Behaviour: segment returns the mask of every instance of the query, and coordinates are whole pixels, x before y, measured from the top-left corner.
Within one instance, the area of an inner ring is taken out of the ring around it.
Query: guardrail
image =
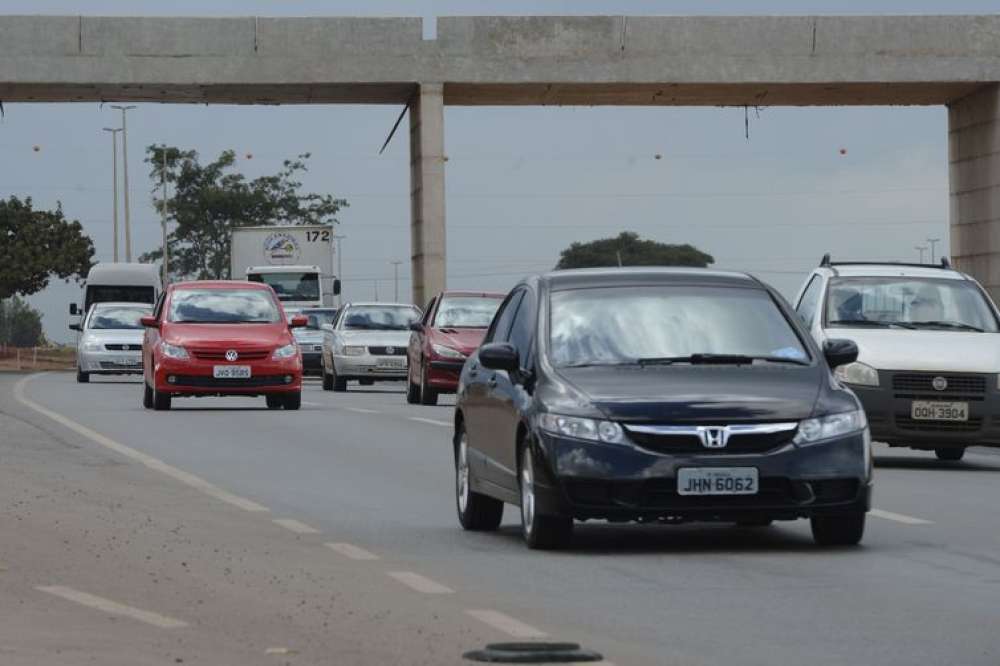
[[[0,345],[0,371],[51,370],[70,370],[76,368],[76,350],[72,348],[60,347],[17,347],[6,345]]]

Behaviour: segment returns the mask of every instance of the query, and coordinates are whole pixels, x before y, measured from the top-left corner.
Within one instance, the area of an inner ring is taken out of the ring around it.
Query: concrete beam
[[[421,307],[446,286],[446,259],[444,113],[443,85],[439,84],[421,84],[410,102],[409,115],[410,124],[412,293],[413,303]]]

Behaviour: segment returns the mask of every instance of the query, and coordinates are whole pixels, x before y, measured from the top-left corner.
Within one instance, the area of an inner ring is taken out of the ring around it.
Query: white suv
[[[836,369],[835,375],[854,390],[865,407],[873,438],[896,446],[935,451],[940,460],[959,461],[968,445],[1000,446],[1000,317],[996,306],[982,287],[968,275],[952,269],[945,258],[940,265],[850,262],[831,262],[828,254],[805,282],[795,301],[797,312],[820,345],[828,338],[851,338],[859,348],[858,361]]]

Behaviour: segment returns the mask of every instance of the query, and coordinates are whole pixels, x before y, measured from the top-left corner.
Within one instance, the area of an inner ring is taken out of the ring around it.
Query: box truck
[[[241,227],[231,232],[231,278],[265,283],[272,287],[285,308],[295,310],[311,307],[333,306],[333,297],[340,293],[340,282],[334,274],[334,243],[332,227],[325,225],[290,225],[279,226]]]
[[[78,316],[86,315],[92,305],[101,302],[136,302],[154,304],[162,289],[159,267],[153,264],[104,262],[96,264],[89,270],[85,283],[83,305],[82,309],[75,303],[71,303],[69,309],[71,315]]]

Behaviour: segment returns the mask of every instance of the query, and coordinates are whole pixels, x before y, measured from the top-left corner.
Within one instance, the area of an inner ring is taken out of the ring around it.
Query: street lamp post
[[[122,126],[123,178],[124,195],[123,202],[124,206],[125,228],[125,250],[126,262],[132,262],[132,250],[130,216],[129,185],[128,176],[127,153],[127,138],[126,115],[126,111],[137,108],[133,105],[126,106],[114,105],[110,108],[121,110],[122,114]]]
[[[334,235],[333,237],[337,242],[336,250],[337,256],[337,274],[336,279],[339,279],[343,286],[342,255],[343,257],[342,248],[342,240],[347,237],[344,235]],[[337,294],[337,307],[339,308],[342,306],[343,298],[342,294]]]
[[[123,130],[120,128],[103,128],[104,131],[110,132],[112,136],[113,158],[113,233],[114,237],[113,242],[113,261],[117,263],[119,260],[119,235],[118,212],[118,199],[117,150],[117,133]]]
[[[169,255],[167,225],[167,194],[166,171],[167,166],[166,145],[164,144],[161,149],[162,154],[161,177],[162,192],[161,211],[162,253],[162,276],[161,281],[163,286],[167,286],[169,271]]]
[[[399,303],[399,267],[402,262],[397,260],[391,262],[394,268],[394,303]]]
[[[930,260],[932,264],[935,263],[936,258],[935,254],[935,250],[936,244],[942,239],[938,238],[927,238],[926,240],[930,246]]]
[[[926,246],[913,246],[919,253],[919,261],[922,265],[924,262],[924,254],[928,247]]]

